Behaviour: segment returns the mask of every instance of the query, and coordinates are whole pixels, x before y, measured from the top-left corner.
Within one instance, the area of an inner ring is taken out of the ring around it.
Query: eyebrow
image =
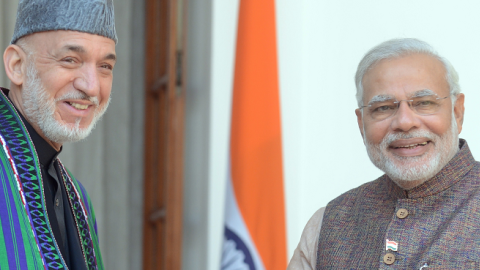
[[[83,47],[79,46],[71,45],[67,45],[62,48],[62,49],[67,51],[71,51],[79,53],[85,53],[86,51]]]
[[[116,62],[117,59],[115,54],[108,54],[105,58],[105,60],[112,60]]]
[[[422,90],[421,90],[414,92],[412,96],[411,97],[411,98],[418,97],[428,96],[432,95],[436,95],[437,94],[433,91],[429,89],[424,89]]]
[[[380,102],[384,102],[390,100],[396,99],[395,96],[391,95],[376,95],[378,96],[374,96],[369,102],[368,105],[369,105]],[[415,91],[409,98],[421,97],[433,95],[435,95],[437,94],[433,91],[429,89],[423,89],[421,90]]]
[[[68,51],[70,51],[82,54],[86,53],[86,49],[81,46],[73,45],[67,45],[62,48],[62,49]],[[105,60],[112,60],[116,62],[117,58],[115,54],[111,53],[112,54],[108,54],[104,59]]]
[[[375,95],[368,103],[368,105],[375,104],[373,103],[383,102],[388,100],[392,100],[396,98],[392,95]]]

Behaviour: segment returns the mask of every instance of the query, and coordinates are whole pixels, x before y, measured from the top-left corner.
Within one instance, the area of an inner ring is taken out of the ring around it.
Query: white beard
[[[74,90],[54,100],[44,87],[36,69],[33,59],[29,59],[29,63],[27,67],[26,78],[22,91],[23,106],[26,119],[38,126],[43,133],[45,137],[54,142],[61,144],[68,142],[73,142],[81,140],[87,137],[91,132],[100,118],[106,110],[110,102],[110,98],[103,107],[99,107],[99,103],[97,97],[90,97],[83,92]],[[56,102],[66,99],[79,99],[88,100],[94,104],[96,110],[92,121],[88,127],[84,128],[80,128],[80,124],[81,118],[76,119],[76,123],[62,123],[54,118]]]
[[[364,139],[367,151],[371,161],[376,167],[385,172],[397,185],[402,186],[402,182],[412,182],[417,181],[418,185],[432,178],[453,158],[458,151],[459,147],[459,142],[457,124],[452,114],[452,123],[449,130],[444,135],[438,135],[425,130],[419,130],[406,133],[393,133],[387,134],[378,146]],[[433,150],[422,155],[410,157],[402,157],[394,155],[388,151],[388,146],[393,142],[399,139],[407,139],[421,137],[428,138],[433,144]]]

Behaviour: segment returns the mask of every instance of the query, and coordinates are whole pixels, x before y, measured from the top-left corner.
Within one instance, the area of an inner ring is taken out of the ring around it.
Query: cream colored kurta
[[[316,265],[317,250],[320,230],[322,224],[325,207],[323,207],[318,210],[315,213],[310,219],[306,225],[303,231],[299,244],[295,250],[291,260],[286,270],[311,270],[315,269]]]

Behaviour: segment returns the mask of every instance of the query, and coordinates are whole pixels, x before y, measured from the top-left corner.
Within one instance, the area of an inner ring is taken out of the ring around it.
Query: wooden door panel
[[[183,170],[184,106],[184,81],[183,70],[184,38],[178,28],[184,17],[184,5],[182,0],[146,0],[146,44],[145,55],[146,63],[145,138],[145,175],[144,238],[144,270],[181,270],[181,265]]]

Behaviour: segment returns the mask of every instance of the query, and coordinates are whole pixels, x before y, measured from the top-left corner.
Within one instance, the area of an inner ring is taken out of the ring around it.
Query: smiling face
[[[400,186],[406,189],[412,188],[424,182],[432,177],[446,165],[458,150],[458,135],[462,129],[464,94],[459,94],[452,109],[451,96],[442,101],[438,111],[429,115],[419,115],[412,110],[407,102],[401,102],[397,111],[394,115],[382,120],[374,119],[370,116],[366,108],[356,110],[358,123],[370,158],[374,164],[388,175]],[[366,105],[372,100],[390,97],[400,100],[408,100],[428,89],[441,98],[449,96],[449,86],[445,78],[445,68],[438,59],[424,54],[411,54],[398,58],[381,60],[370,69],[363,78],[364,92],[363,100]]]
[[[20,47],[25,47],[26,53],[18,52],[19,56],[24,62],[21,68],[23,76],[18,81],[12,80],[13,83],[18,85],[17,89],[13,89],[10,97],[19,110],[42,136],[48,140],[57,148],[64,142],[82,139],[87,136],[96,121],[102,115],[109,103],[113,76],[112,71],[116,61],[114,41],[101,36],[72,31],[50,31],[32,34],[19,43]]]

